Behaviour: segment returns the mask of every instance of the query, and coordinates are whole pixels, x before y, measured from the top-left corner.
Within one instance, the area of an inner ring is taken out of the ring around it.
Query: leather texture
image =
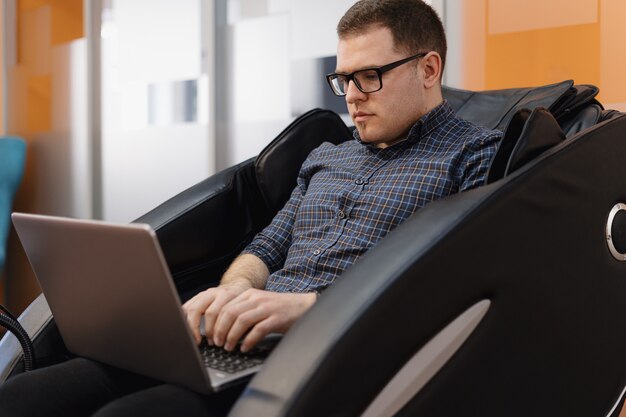
[[[577,111],[574,116],[567,118],[559,122],[566,137],[569,137],[588,128],[593,126],[601,121],[601,117],[603,112],[603,109],[601,105],[595,103],[591,103]]]
[[[550,111],[542,107],[538,107],[531,111],[525,108],[520,109],[513,115],[504,131],[503,137],[496,153],[491,163],[485,184],[489,184],[504,177],[550,148],[563,141],[567,136]],[[597,123],[601,115],[600,106],[593,103],[578,109],[579,117],[570,119],[567,128],[572,135]]]
[[[592,85],[576,85],[572,87],[576,94],[568,96],[561,104],[559,108],[553,109],[553,113],[557,118],[566,136],[569,137],[598,123],[604,108],[595,98],[599,92],[598,88]]]
[[[357,416],[411,356],[460,313],[485,297],[493,304],[474,333],[436,376],[396,414],[400,417],[421,415],[432,416],[607,416],[626,384],[625,333],[626,262],[617,262],[609,253],[602,230],[614,202],[626,200],[626,116],[611,119],[555,146],[501,181],[427,205],[358,261],[319,300],[317,306],[291,329],[260,373],[252,381],[229,416]]]
[[[325,141],[337,144],[353,138],[352,133],[337,114],[327,110],[315,109],[306,113],[297,119],[291,124],[259,154],[255,162],[255,171],[260,190],[267,205],[275,213],[283,207],[296,184],[296,180],[300,167],[310,152]]]
[[[514,113],[513,117],[509,120],[508,124],[504,130],[503,136],[496,152],[491,162],[485,183],[488,184],[504,177],[511,154],[516,145],[518,140],[532,111],[526,108],[522,108]]]
[[[540,87],[519,88],[476,92],[447,87],[443,87],[443,94],[460,117],[486,127],[503,131],[515,113],[522,108],[546,107],[557,114],[568,108],[569,97],[576,95],[576,91],[572,90],[573,84],[572,79],[562,82]]]
[[[460,116],[475,123],[494,129],[505,131],[511,120],[519,110],[525,108],[531,110],[537,107],[543,107],[549,110],[560,124],[567,137],[577,133],[598,123],[603,107],[595,98],[599,92],[598,88],[592,85],[573,85],[573,81],[569,80],[550,85],[530,88],[519,88],[476,92],[447,87],[443,86],[443,95]]]
[[[269,222],[273,214],[268,211],[263,202],[256,183],[253,160],[248,160],[215,175],[172,198],[135,221],[151,225],[157,235],[165,257],[177,287],[183,299],[190,297],[194,292],[207,287],[216,285],[224,271],[234,258],[260,229],[261,225]]]
[[[527,163],[545,151],[561,142],[565,139],[565,135],[557,122],[552,115],[547,109],[539,107],[534,109],[529,116],[516,142],[515,146],[512,150],[504,174],[506,176]]]

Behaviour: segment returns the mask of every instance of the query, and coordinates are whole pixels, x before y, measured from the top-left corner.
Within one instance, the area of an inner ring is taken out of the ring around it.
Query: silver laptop
[[[208,393],[246,380],[259,370],[262,361],[276,341],[272,338],[263,342],[249,355],[228,355],[223,350],[206,346],[202,350],[196,345],[181,308],[181,303],[154,232],[147,224],[122,225],[104,222],[14,213],[12,219],[20,239],[50,307],[67,349],[72,353],[163,381],[184,386],[200,393]]]

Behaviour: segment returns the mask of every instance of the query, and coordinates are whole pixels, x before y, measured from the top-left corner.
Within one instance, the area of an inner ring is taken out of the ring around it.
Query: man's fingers
[[[216,331],[214,338],[215,342],[220,346],[224,345],[227,350],[233,349],[238,341],[248,332],[242,344],[242,350],[249,350],[265,336],[271,332],[284,333],[313,304],[316,297],[312,294],[292,294],[270,293],[266,291],[252,290],[249,293],[243,294],[222,310],[215,327]]]
[[[197,295],[188,301],[183,306],[183,310],[186,314],[188,324],[197,343],[200,343],[201,339],[200,328],[201,319],[207,306],[211,304],[214,298],[212,292],[207,290]]]
[[[224,346],[226,343],[227,336],[236,320],[244,313],[249,310],[251,310],[255,307],[254,303],[249,300],[248,297],[243,296],[233,300],[220,311],[214,326],[213,340],[217,346]]]
[[[213,302],[209,305],[208,304],[203,312],[205,318],[205,333],[208,340],[215,342],[215,326],[222,309],[239,296],[247,292],[251,288],[236,284],[226,285],[217,287],[213,289],[215,294]]]
[[[206,309],[204,313],[205,320],[205,333],[208,340],[212,340],[215,344],[215,326],[219,315],[221,311],[227,303],[231,301],[235,297],[225,297],[223,296],[218,298]]]
[[[241,340],[248,331],[252,331],[257,325],[268,317],[268,312],[260,306],[256,308],[252,308],[238,315],[232,324],[226,336],[224,344],[224,348],[229,351],[234,349],[239,341]]]
[[[204,333],[210,342],[215,322],[220,311],[226,304],[246,290],[245,288],[232,286],[224,286],[220,287],[210,288],[198,294],[185,303],[182,307],[183,311],[186,316],[188,324],[197,343],[200,343],[202,338],[200,327],[202,322]]]
[[[273,332],[284,333],[314,302],[315,296],[311,294],[289,294],[273,293],[261,290],[224,286],[211,289],[195,297],[183,306],[194,336],[199,343],[201,339],[199,328],[202,316],[204,319],[204,328],[207,339],[218,346],[223,346],[228,350],[234,349],[239,341],[246,335],[242,346],[242,350],[249,350],[261,340],[267,334]]]
[[[242,342],[240,349],[243,352],[247,352],[250,350],[266,336],[275,331],[272,318],[268,318],[257,323],[250,331],[246,336]]]

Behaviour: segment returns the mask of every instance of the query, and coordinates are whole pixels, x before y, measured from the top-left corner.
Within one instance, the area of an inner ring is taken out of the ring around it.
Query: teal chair
[[[6,247],[7,239],[10,227],[10,216],[13,198],[23,176],[26,152],[26,143],[18,137],[6,137],[0,137],[0,275],[3,270],[6,257]]]

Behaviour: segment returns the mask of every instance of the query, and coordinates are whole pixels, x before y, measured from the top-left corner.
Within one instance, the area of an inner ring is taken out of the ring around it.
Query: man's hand
[[[219,286],[214,288],[210,288],[198,294],[186,302],[182,307],[187,316],[187,320],[195,339],[198,345],[201,341],[200,326],[202,315],[205,319],[205,329],[207,340],[212,340],[213,334],[213,328],[222,308],[228,303],[244,292],[252,287],[251,283],[246,280],[237,280]]]
[[[242,293],[222,307],[211,333],[214,343],[219,346],[223,346],[227,350],[234,349],[238,341],[248,332],[240,348],[244,353],[249,350],[269,333],[285,333],[293,324],[299,318],[315,303],[317,296],[313,293],[278,293],[254,289],[250,289]]]
[[[209,289],[196,295],[183,305],[183,309],[187,317],[188,322],[197,343],[201,343],[200,325],[203,315],[205,319],[205,334],[210,342],[213,338],[213,330],[218,316],[222,308],[228,303],[239,295],[251,288],[263,288],[269,275],[269,270],[262,260],[251,254],[243,254],[236,258],[224,275],[218,287]]]

